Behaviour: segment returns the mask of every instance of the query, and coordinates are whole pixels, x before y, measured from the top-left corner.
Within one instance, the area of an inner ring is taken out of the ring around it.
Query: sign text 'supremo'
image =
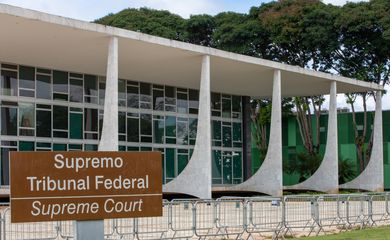
[[[11,152],[11,202],[12,210],[11,221],[16,222],[63,220],[84,220],[128,217],[161,216],[162,212],[162,195],[161,154],[157,152]]]

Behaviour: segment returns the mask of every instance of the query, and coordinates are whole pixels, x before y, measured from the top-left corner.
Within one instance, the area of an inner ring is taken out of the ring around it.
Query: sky
[[[269,2],[269,0],[181,0],[0,0],[0,3],[8,4],[40,11],[62,16],[88,21],[92,21],[111,13],[115,13],[127,8],[134,8],[147,7],[155,9],[159,9],[168,10],[187,19],[192,14],[209,14],[214,15],[220,12],[229,11],[247,13],[252,6],[259,6],[265,2]],[[383,109],[390,109],[390,88],[386,87],[389,93],[385,95],[382,101],[383,105]],[[346,4],[347,0],[327,0],[323,0],[324,3],[336,5],[341,5]],[[343,107],[347,107],[343,93],[338,95],[338,106]],[[372,99],[368,104],[370,110],[374,109],[375,104]],[[362,104],[357,104],[357,110],[362,110]],[[347,2],[357,2],[361,0],[349,0]],[[328,102],[328,97],[325,103],[325,108],[327,108]]]

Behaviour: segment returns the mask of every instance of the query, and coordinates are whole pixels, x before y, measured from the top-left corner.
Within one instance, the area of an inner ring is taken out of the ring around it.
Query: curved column
[[[285,189],[304,190],[311,190],[330,193],[338,193],[338,142],[337,119],[337,85],[336,81],[332,81],[330,88],[330,94],[329,111],[328,120],[327,139],[325,153],[322,161],[319,167],[315,173],[310,177],[303,182],[292,186],[286,186]]]
[[[347,189],[357,189],[369,191],[380,192],[384,190],[383,153],[383,137],[382,114],[382,95],[381,91],[376,91],[376,104],[373,134],[373,145],[370,160],[366,167],[360,175],[351,181],[347,183],[340,185],[340,188]]]
[[[111,37],[109,42],[108,49],[106,80],[106,89],[104,107],[104,112],[102,134],[98,147],[98,151],[118,151],[118,39],[115,37]],[[74,228],[75,239],[104,239],[104,220],[93,220],[91,221],[76,221]]]
[[[193,153],[187,165],[184,169],[175,179],[163,186],[163,192],[170,193],[181,193],[190,195],[204,199],[211,199],[211,103],[210,80],[210,56],[204,55],[202,61],[201,78],[199,96],[199,109],[196,140]]]
[[[267,154],[261,166],[255,174],[243,183],[230,187],[224,187],[216,188],[217,191],[236,191],[240,192],[244,191],[251,192],[256,192],[268,194],[274,196],[283,196],[282,181],[282,140],[281,117],[281,70],[274,70],[272,101],[271,121],[270,128],[270,136]]]
[[[118,39],[115,37],[111,37],[109,44],[108,51],[107,65],[106,80],[106,86],[104,106],[104,113],[103,120],[102,135],[98,147],[98,151],[118,151]]]

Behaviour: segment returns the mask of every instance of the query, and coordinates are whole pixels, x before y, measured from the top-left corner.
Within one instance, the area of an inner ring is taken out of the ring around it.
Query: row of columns
[[[299,184],[284,188],[293,189],[302,189],[333,193],[338,192],[338,188],[353,188],[374,191],[383,190],[383,152],[381,91],[377,91],[376,104],[376,109],[374,125],[374,142],[370,162],[362,174],[351,182],[339,186],[338,181],[337,105],[337,82],[333,80],[330,84],[330,93],[329,116],[326,149],[322,163],[316,172],[307,180]],[[211,166],[212,158],[211,143],[211,106],[210,71],[210,56],[204,54],[202,58],[199,100],[199,112],[196,141],[192,156],[184,170],[175,179],[163,186],[163,191],[167,193],[182,193],[205,199],[211,198],[212,186]],[[274,196],[281,196],[283,192],[282,175],[282,152],[281,83],[282,75],[281,70],[275,69],[273,77],[272,106],[269,146],[265,159],[260,169],[246,181],[240,184],[219,189],[225,191],[247,191],[264,193]],[[109,44],[107,66],[107,78],[102,136],[99,146],[99,151],[118,151],[118,92],[118,41],[117,37],[112,37]]]

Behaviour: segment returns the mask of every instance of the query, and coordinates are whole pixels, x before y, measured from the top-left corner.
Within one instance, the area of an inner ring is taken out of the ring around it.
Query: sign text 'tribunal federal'
[[[162,183],[161,152],[10,152],[11,194],[12,222],[52,221],[59,220],[85,220],[113,218],[162,216]]]

